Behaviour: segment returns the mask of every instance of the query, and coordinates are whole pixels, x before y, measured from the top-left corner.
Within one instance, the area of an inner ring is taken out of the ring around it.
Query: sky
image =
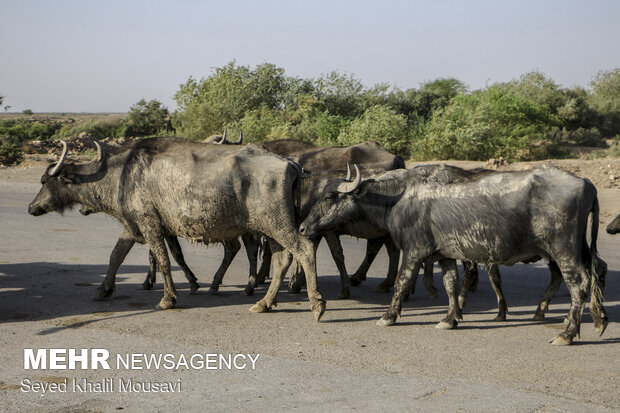
[[[214,69],[234,60],[240,65],[254,66],[267,62],[283,68],[288,76],[312,78],[334,70],[354,75],[368,86],[383,82],[404,89],[420,87],[420,83],[442,77],[456,77],[474,90],[496,81],[508,81],[532,70],[539,70],[563,86],[588,86],[596,72],[620,67],[620,1],[524,0],[472,0],[384,1],[348,0],[231,0],[225,1],[165,0],[0,0],[0,94],[13,113],[29,109],[35,112],[124,112],[141,99],[157,99],[171,110],[177,108],[172,96],[191,75],[197,79],[209,76]]]

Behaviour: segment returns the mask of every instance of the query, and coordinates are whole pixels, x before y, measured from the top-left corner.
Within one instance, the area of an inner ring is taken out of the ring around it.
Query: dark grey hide
[[[364,170],[383,171],[401,168],[405,168],[405,164],[401,157],[392,154],[376,142],[370,141],[347,147],[340,147],[318,148],[306,142],[290,139],[262,142],[264,147],[278,154],[298,160],[305,171],[322,174],[341,170],[348,164],[357,164]],[[363,234],[364,228],[341,231],[341,234],[347,234],[368,239],[366,254],[362,263],[349,281],[341,283],[342,288],[338,298],[345,298],[349,296],[349,285],[357,286],[366,279],[367,272],[374,259],[383,245],[387,248],[389,259],[388,274],[385,281],[377,285],[376,292],[389,292],[394,283],[396,276],[400,254],[388,235],[373,239]],[[338,238],[330,235],[325,237],[342,279],[346,272],[342,247]],[[315,179],[312,184],[306,184],[303,196],[305,205],[310,207],[318,195],[311,192],[318,183]],[[303,273],[299,271],[294,271],[291,277],[290,290],[294,293],[299,292],[304,281]]]
[[[420,165],[415,168],[424,170],[428,174],[435,174],[435,180],[439,183],[445,183],[475,179],[480,179],[481,176],[489,176],[499,172],[481,168],[468,170],[447,165],[435,165]],[[535,314],[534,320],[543,321],[551,300],[561,285],[562,276],[556,263],[551,260],[549,267],[551,274],[551,280],[549,286],[544,292]],[[492,263],[487,269],[491,285],[496,294],[498,305],[498,314],[493,321],[505,321],[508,309],[506,300],[502,290],[501,281],[501,276],[498,265]],[[477,262],[463,261],[464,274],[463,283],[458,299],[459,306],[463,309],[466,304],[468,291],[474,291],[478,282]],[[431,294],[434,290],[436,297],[436,289],[433,284],[432,260],[426,260],[424,264],[424,284]],[[411,286],[413,290],[417,276],[413,275]],[[538,260],[542,257],[535,257],[531,262]]]
[[[326,189],[324,199],[313,207],[309,215],[299,228],[302,233],[312,236],[350,222],[363,221],[389,232],[403,256],[391,305],[379,321],[379,325],[393,325],[401,311],[402,299],[413,275],[418,273],[423,261],[428,257],[437,257],[444,273],[444,283],[450,299],[448,315],[437,327],[453,327],[461,316],[456,293],[456,259],[499,265],[508,265],[543,258],[556,263],[571,294],[571,304],[565,331],[550,341],[554,344],[570,344],[579,332],[582,311],[588,292],[592,288],[591,314],[597,331],[602,334],[607,324],[602,295],[606,265],[598,255],[596,248],[599,212],[596,188],[589,181],[553,167],[543,165],[530,171],[484,173],[471,180],[444,179],[445,167],[430,174],[423,169],[401,170],[387,172],[367,181],[356,179],[356,184],[335,180]],[[592,217],[590,246],[585,240],[590,213]]]
[[[257,146],[206,145],[173,138],[151,138],[134,142],[116,154],[102,157],[100,161],[85,165],[60,164],[45,173],[42,178],[42,189],[29,207],[30,214],[39,215],[53,211],[61,211],[74,205],[82,205],[96,212],[103,212],[119,220],[132,239],[148,243],[161,270],[164,281],[164,295],[157,308],[167,309],[175,305],[177,294],[170,273],[170,263],[163,239],[168,236],[179,236],[204,242],[219,242],[235,238],[249,231],[263,233],[276,241],[271,246],[278,260],[288,249],[303,266],[307,277],[309,299],[316,319],[321,319],[326,304],[316,286],[316,264],[312,243],[295,229],[293,189],[301,177],[301,171],[298,165],[275,155]],[[258,312],[266,311],[275,304],[277,291],[270,288],[266,296],[251,309]],[[106,277],[103,288],[108,291],[115,281]]]
[[[606,229],[607,233],[612,234],[617,234],[620,230],[620,213],[607,227]]]

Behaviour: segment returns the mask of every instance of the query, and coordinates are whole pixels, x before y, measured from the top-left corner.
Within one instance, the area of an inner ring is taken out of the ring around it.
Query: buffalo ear
[[[77,184],[81,182],[79,175],[71,174],[66,174],[68,175],[62,174],[64,175],[60,175],[58,179],[62,182],[66,184]]]

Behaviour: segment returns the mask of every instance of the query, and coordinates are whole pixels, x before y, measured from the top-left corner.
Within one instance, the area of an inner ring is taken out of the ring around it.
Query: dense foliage
[[[197,81],[193,76],[180,86],[174,97],[178,108],[172,115],[156,100],[141,100],[132,106],[126,118],[113,121],[66,119],[62,121],[42,120],[35,114],[16,119],[0,120],[0,158],[14,162],[19,160],[19,153],[25,142],[71,137],[86,134],[94,138],[163,135],[172,134],[194,140],[202,140],[211,135],[226,130],[232,135],[242,131],[247,142],[284,138],[295,138],[323,145],[348,145],[369,140],[377,141],[395,153],[416,159],[461,159],[482,160],[502,156],[510,159],[525,160],[564,156],[571,147],[583,146],[600,147],[612,146],[608,153],[616,153],[620,131],[620,69],[602,71],[594,76],[589,89],[579,87],[563,88],[539,71],[530,72],[512,81],[495,83],[479,90],[469,91],[461,81],[451,78],[442,78],[424,83],[418,88],[400,89],[384,83],[368,87],[352,75],[333,71],[317,78],[305,79],[287,76],[283,68],[267,63],[253,67],[238,65],[233,61]]]
[[[253,68],[232,62],[223,67],[215,69],[209,76],[198,81],[192,77],[180,87],[175,96],[178,107],[171,120],[178,135],[194,140],[201,140],[214,133],[220,133],[225,129],[236,132],[242,130],[250,142],[288,137],[315,142],[321,145],[347,145],[373,139],[399,154],[417,159],[486,159],[500,156],[520,160],[538,159],[563,155],[570,146],[606,146],[605,138],[613,138],[620,134],[620,73],[618,69],[601,72],[594,77],[591,91],[578,87],[562,88],[539,71],[530,72],[513,81],[492,84],[480,90],[468,92],[464,84],[456,79],[439,79],[422,84],[419,89],[402,90],[385,84],[368,87],[351,75],[332,72],[315,79],[302,79],[286,76],[284,70],[268,63]]]

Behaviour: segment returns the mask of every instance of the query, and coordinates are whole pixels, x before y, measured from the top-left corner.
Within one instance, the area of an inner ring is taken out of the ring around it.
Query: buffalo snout
[[[39,205],[37,204],[30,204],[28,208],[28,213],[31,215],[35,216],[39,216],[45,214],[47,211]]]

